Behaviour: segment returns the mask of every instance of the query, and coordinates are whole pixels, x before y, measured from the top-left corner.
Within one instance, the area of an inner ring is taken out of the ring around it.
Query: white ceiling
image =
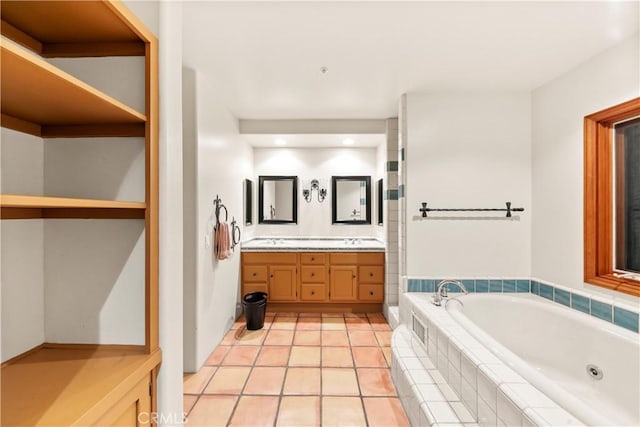
[[[499,2],[288,2],[201,1],[184,3],[184,57],[186,66],[197,69],[215,89],[216,94],[235,116],[242,119],[264,119],[383,118],[397,116],[398,99],[402,93],[416,91],[529,91],[637,32],[639,16],[638,1],[572,2],[503,1]],[[329,67],[325,75],[319,71],[322,66]]]

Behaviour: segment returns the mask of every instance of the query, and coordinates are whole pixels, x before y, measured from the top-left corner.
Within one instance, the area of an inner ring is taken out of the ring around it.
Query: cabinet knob
[[[270,276],[272,279],[274,277],[272,273]]]
[[[374,295],[373,291],[370,291],[370,295],[373,296]]]
[[[253,275],[254,277],[258,274],[254,272]]]
[[[353,275],[352,278],[355,279],[356,277],[357,276]]]
[[[311,261],[314,261],[316,259],[313,257],[312,256]]]
[[[312,278],[315,274],[316,273],[311,273]]]
[[[370,273],[370,277],[373,277],[373,273],[371,271]]]
[[[315,291],[311,291],[311,295],[315,295]]]

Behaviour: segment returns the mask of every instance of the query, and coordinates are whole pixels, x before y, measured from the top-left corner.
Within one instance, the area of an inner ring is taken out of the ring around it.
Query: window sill
[[[638,297],[640,297],[640,282],[636,281],[632,279],[615,277],[613,274],[606,274],[593,277],[585,278],[585,283],[613,290]]]

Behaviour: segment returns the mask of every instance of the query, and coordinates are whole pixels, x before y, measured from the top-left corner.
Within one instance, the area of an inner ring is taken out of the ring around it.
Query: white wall
[[[533,165],[533,204],[535,209],[532,224],[532,276],[559,284],[576,288],[587,287],[598,292],[614,294],[604,289],[585,285],[583,281],[583,120],[584,116],[639,96],[640,92],[640,48],[637,35],[536,89],[532,95]],[[614,293],[623,298],[621,293]]]
[[[32,220],[0,220],[0,238],[1,324],[1,340],[0,355],[2,362],[42,343],[44,338],[44,226],[42,219]],[[42,139],[3,128],[0,131],[0,183],[1,193],[31,194],[36,195],[43,194],[43,170],[44,148]]]
[[[407,95],[406,179],[407,226],[406,241],[407,276],[465,277],[484,276],[530,276],[531,211],[531,190],[530,169],[531,153],[530,98],[528,94],[520,93],[458,95],[454,94],[422,94],[412,93]],[[485,215],[473,213],[430,214],[431,219],[422,220],[418,211],[421,202],[427,202],[431,208],[503,208],[506,201],[511,201],[513,207],[524,207],[526,212],[514,216],[514,220],[503,220],[504,213]],[[454,215],[468,219],[453,219]]]
[[[185,158],[185,175],[195,174],[197,191],[194,195],[185,193],[185,221],[195,221],[194,235],[188,235],[185,228],[185,244],[196,257],[195,274],[185,274],[184,306],[185,314],[184,333],[185,339],[184,370],[190,372],[199,369],[230,327],[236,316],[236,306],[239,296],[240,253],[238,249],[230,259],[219,261],[213,257],[212,233],[215,222],[213,201],[218,195],[229,211],[229,223],[234,216],[243,230],[243,179],[252,176],[253,155],[251,148],[238,133],[238,120],[219,102],[213,86],[199,74],[184,70],[183,77],[184,102],[183,110],[195,112],[195,120],[190,120],[190,125],[195,126],[196,132],[187,128],[186,119],[184,133],[185,153],[195,157]],[[196,168],[187,168],[188,163]],[[187,212],[193,215],[188,219]]]
[[[298,224],[257,224],[253,230],[256,236],[376,236],[376,225],[348,225],[331,223],[331,176],[354,175],[370,175],[373,184],[377,178],[377,148],[254,148],[254,183],[258,183],[258,176],[263,175],[293,175],[298,177]],[[307,204],[302,195],[303,183],[315,178],[327,189],[327,197],[323,203],[318,203],[315,190],[311,202]],[[254,217],[257,223],[258,213],[258,185],[254,189]],[[375,218],[374,207],[372,203],[372,223]]]

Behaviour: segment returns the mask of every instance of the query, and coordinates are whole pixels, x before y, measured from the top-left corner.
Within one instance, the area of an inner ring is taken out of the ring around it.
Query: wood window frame
[[[613,182],[613,148],[615,142],[613,134],[614,124],[640,115],[640,97],[589,115],[584,118],[584,279],[586,283],[640,297],[640,282],[631,279],[614,277],[613,226],[614,219],[613,206],[614,193]]]

